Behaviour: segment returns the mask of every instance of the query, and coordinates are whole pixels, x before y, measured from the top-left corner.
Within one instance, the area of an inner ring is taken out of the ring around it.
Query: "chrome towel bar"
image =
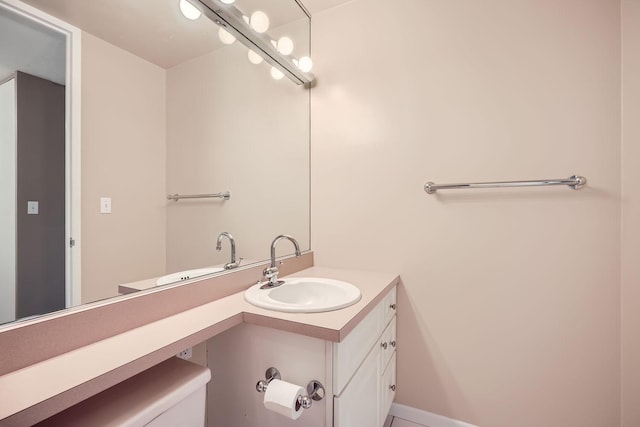
[[[490,188],[515,187],[536,186],[566,185],[575,190],[581,188],[586,185],[587,179],[582,176],[574,175],[566,179],[529,180],[519,181],[485,182],[475,183],[436,184],[432,182],[428,182],[424,185],[424,189],[428,194],[432,194],[441,189]]]
[[[225,200],[229,200],[230,196],[231,196],[229,191],[224,192],[211,194],[206,194],[186,195],[182,195],[178,194],[168,195],[167,198],[169,200],[177,201],[181,199],[187,199],[210,198],[222,198]]]

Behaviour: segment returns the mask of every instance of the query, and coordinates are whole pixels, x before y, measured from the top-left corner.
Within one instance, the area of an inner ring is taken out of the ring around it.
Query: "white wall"
[[[620,414],[620,4],[606,0],[442,1],[406,0],[357,0],[317,14],[313,17],[312,50],[319,85],[312,91],[312,240],[318,265],[400,272],[403,282],[398,301],[398,402],[486,427],[581,426],[617,426]],[[428,195],[421,189],[426,181],[451,182],[567,177],[575,173],[587,176],[590,186],[577,192],[566,188],[454,191]]]
[[[8,322],[15,320],[16,252],[16,158],[16,104],[15,79],[11,79],[0,85],[0,196],[0,247],[0,323]]]
[[[291,234],[299,240],[301,248],[309,249],[309,91],[287,80],[273,81],[266,63],[255,67],[247,59],[247,49],[238,43],[165,70],[85,32],[83,36],[82,199],[83,264],[82,289],[83,302],[115,296],[118,284],[160,276],[167,273],[225,263],[229,261],[229,244],[225,241],[221,253],[215,250],[216,237],[223,231],[229,231],[236,239],[238,256],[247,262],[268,259],[270,242],[279,234]],[[167,201],[166,194],[190,194],[213,193],[228,190],[233,194],[229,201],[214,199]],[[99,199],[102,195],[112,197],[113,214],[99,214]],[[277,256],[293,253],[293,246],[281,242]]]
[[[223,231],[231,233],[236,239],[238,255],[252,261],[268,259],[270,242],[279,234],[290,234],[297,238],[302,249],[309,249],[309,91],[285,79],[276,82],[270,77],[269,68],[265,63],[256,66],[247,61],[247,48],[236,43],[167,70],[167,193],[195,194],[231,191],[231,199],[184,200],[167,203],[167,271],[175,271],[229,262],[229,245],[225,240],[222,252],[215,252],[216,237]],[[293,253],[293,246],[285,241],[278,246],[277,256]]]
[[[82,298],[84,303],[118,295],[117,284],[159,276],[165,274],[166,178],[165,164],[166,94],[166,71],[161,68],[87,33],[83,33],[82,45]],[[102,196],[112,198],[112,214],[99,214],[99,201]]]

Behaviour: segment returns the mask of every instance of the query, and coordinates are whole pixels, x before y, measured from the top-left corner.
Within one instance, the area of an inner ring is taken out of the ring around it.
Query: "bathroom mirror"
[[[248,49],[240,43],[225,44],[220,40],[219,26],[204,16],[191,20],[182,13],[180,0],[28,0],[23,2],[81,30],[81,75],[79,85],[81,122],[80,155],[65,166],[82,172],[70,186],[79,194],[80,236],[73,236],[72,263],[82,264],[78,277],[70,284],[74,296],[62,295],[63,306],[51,306],[50,312],[70,305],[115,297],[122,288],[133,290],[157,286],[157,278],[177,272],[222,266],[230,260],[230,242],[224,237],[221,251],[216,251],[216,240],[220,233],[229,232],[235,239],[237,259],[242,258],[241,266],[268,259],[271,240],[280,233],[296,236],[302,249],[310,249],[309,196],[309,89],[285,79],[274,80],[270,64],[249,58]],[[310,18],[296,0],[237,0],[233,5],[249,17],[259,9],[269,17],[269,27],[263,35],[272,38],[277,49],[280,38],[287,37],[293,43],[292,59],[310,55]],[[230,198],[201,198],[168,200],[168,194],[197,195],[230,192]],[[12,19],[20,1],[0,0],[2,19]],[[20,279],[1,278],[4,290],[14,286],[14,296],[20,293]],[[39,213],[28,216],[28,221],[45,216],[49,202],[43,199],[39,201]],[[46,312],[42,310],[1,318],[0,323]],[[53,245],[58,261],[68,242]],[[27,300],[39,300],[42,295],[23,292]],[[292,248],[282,246],[277,255],[291,254]],[[18,196],[15,211],[26,210]],[[51,29],[27,23],[41,33]],[[24,71],[39,78],[38,71]],[[15,244],[21,248],[19,232]]]

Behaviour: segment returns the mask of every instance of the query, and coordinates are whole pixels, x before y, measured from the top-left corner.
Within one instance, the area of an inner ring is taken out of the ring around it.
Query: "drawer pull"
[[[388,346],[387,342],[383,342],[382,344],[381,342],[381,347],[385,350],[386,350]]]
[[[396,310],[396,305],[397,304],[393,303],[389,306],[392,310]]]
[[[389,389],[395,392],[396,390],[396,385],[394,384],[392,385],[391,386],[390,384]]]
[[[392,341],[390,341],[390,345],[394,348],[396,347],[396,341],[394,340]]]

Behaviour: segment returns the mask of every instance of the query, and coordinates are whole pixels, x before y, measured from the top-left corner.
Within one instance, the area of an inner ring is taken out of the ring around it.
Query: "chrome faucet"
[[[231,247],[231,258],[230,262],[224,265],[224,269],[228,270],[236,268],[240,265],[242,258],[238,261],[236,261],[236,254],[235,241],[233,237],[230,233],[226,232],[221,232],[217,238],[216,249],[217,251],[221,251],[222,247],[222,238],[227,237],[230,243]]]
[[[275,238],[271,244],[270,254],[271,256],[271,262],[270,267],[264,269],[263,273],[264,275],[264,279],[269,282],[262,287],[265,288],[270,288],[278,286],[284,283],[284,281],[278,279],[279,270],[276,266],[276,255],[275,251],[276,245],[280,240],[285,239],[291,241],[295,249],[295,253],[296,257],[301,256],[299,245],[296,239],[291,236],[287,235],[280,235]]]

